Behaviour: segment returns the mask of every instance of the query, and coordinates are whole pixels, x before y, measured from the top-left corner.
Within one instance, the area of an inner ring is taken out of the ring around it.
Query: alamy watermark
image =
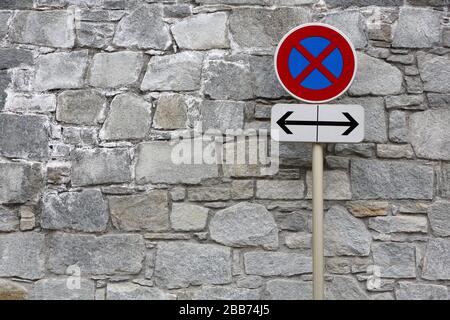
[[[228,129],[224,131],[213,129],[203,131],[201,129],[186,133],[182,133],[173,137],[171,141],[172,146],[171,160],[174,165],[222,165],[226,168],[230,169],[242,167],[257,168],[260,175],[275,175],[279,170],[279,143],[270,138],[269,130],[265,129]],[[224,170],[224,175],[229,175],[232,170]],[[200,121],[196,126],[202,128]]]

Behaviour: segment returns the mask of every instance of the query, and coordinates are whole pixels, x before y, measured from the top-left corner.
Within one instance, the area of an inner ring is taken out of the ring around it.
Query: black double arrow
[[[287,127],[288,125],[309,126],[338,126],[349,127],[342,135],[346,136],[350,134],[359,124],[348,112],[341,113],[349,120],[345,122],[331,121],[314,121],[292,120],[286,120],[295,112],[291,111],[287,111],[277,122],[277,123],[283,131],[287,134],[292,134],[292,131]]]

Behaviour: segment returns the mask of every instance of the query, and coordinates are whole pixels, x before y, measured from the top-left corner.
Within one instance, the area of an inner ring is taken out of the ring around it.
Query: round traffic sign
[[[282,85],[291,95],[300,100],[311,103],[325,103],[338,97],[349,88],[355,76],[356,70],[356,55],[353,46],[348,38],[341,32],[332,26],[320,23],[302,24],[286,34],[278,45],[275,55],[275,68],[277,76]]]

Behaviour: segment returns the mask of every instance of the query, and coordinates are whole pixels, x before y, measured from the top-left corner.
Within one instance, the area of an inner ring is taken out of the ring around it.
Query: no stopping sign
[[[354,78],[356,71],[356,58],[355,51],[350,41],[342,32],[331,26],[319,23],[305,24],[293,29],[283,37],[277,48],[275,56],[275,69],[279,80],[283,86],[291,95],[300,100],[311,103],[325,103],[338,97],[348,89]]]

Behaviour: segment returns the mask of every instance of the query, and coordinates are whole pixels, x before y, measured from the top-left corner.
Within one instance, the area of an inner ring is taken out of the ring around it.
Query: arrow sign
[[[287,111],[277,122],[277,123],[283,131],[287,134],[292,134],[292,131],[287,127],[288,125],[307,126],[340,126],[349,127],[346,131],[341,134],[345,136],[350,134],[359,124],[348,112],[342,112],[342,114],[349,120],[344,122],[334,121],[313,121],[291,120],[286,120],[295,112],[291,111]]]
[[[279,141],[318,142],[361,142],[364,138],[364,111],[362,107],[357,105],[298,105],[280,104],[274,106],[272,110],[272,139]]]

